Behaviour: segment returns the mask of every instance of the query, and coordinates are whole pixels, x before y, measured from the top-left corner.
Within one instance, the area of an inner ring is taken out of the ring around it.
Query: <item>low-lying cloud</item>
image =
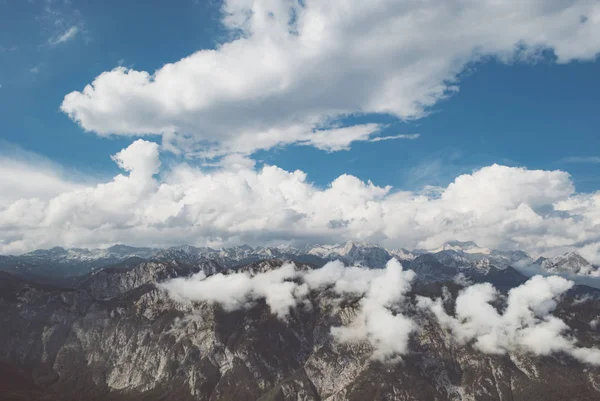
[[[273,314],[285,321],[291,310],[298,305],[310,306],[309,292],[329,289],[339,297],[360,297],[360,306],[356,317],[349,326],[331,327],[331,333],[336,340],[342,343],[366,341],[373,347],[373,358],[383,360],[407,353],[409,334],[417,328],[412,320],[399,313],[399,308],[414,276],[412,271],[404,271],[401,265],[395,258],[387,262],[386,269],[372,269],[356,266],[346,267],[339,261],[330,262],[320,269],[306,271],[297,269],[293,263],[286,263],[281,267],[271,270],[254,274],[246,271],[227,274],[220,273],[207,277],[201,272],[189,278],[175,278],[160,285],[173,299],[186,302],[199,301],[217,304],[229,311],[250,308],[258,299],[264,299]]]
[[[306,286],[298,285],[290,280],[297,276],[294,263],[288,263],[279,268],[265,272],[252,275],[248,272],[240,272],[228,274],[219,273],[208,277],[201,271],[189,278],[176,278],[160,285],[175,299],[181,301],[200,301],[218,304],[228,311],[237,310],[250,307],[255,300],[264,299],[272,312],[282,319],[286,318],[291,308],[296,306],[297,302],[306,296]]]
[[[465,344],[471,342],[476,349],[489,354],[504,354],[508,352],[528,352],[538,355],[548,355],[558,352],[565,352],[582,362],[600,366],[600,350],[595,348],[584,348],[576,346],[576,341],[568,336],[569,328],[565,322],[551,314],[556,307],[558,298],[575,284],[559,276],[534,276],[525,283],[509,291],[505,310],[501,313],[491,304],[499,299],[499,292],[489,283],[473,285],[462,290],[455,301],[456,316],[449,315],[444,308],[444,301],[440,299],[433,300],[423,297],[418,297],[417,305],[421,308],[430,310],[444,329],[448,330],[459,344]]]
[[[245,271],[206,277],[203,273],[187,278],[176,278],[160,285],[173,299],[184,302],[199,301],[218,304],[228,311],[249,308],[259,299],[264,299],[273,314],[285,321],[291,310],[299,306],[310,307],[311,291],[314,297],[331,297],[338,300],[346,298],[359,299],[357,313],[347,325],[331,327],[331,336],[339,343],[369,343],[373,350],[372,357],[377,360],[392,361],[410,351],[408,344],[411,333],[418,331],[419,327],[406,311],[413,310],[429,311],[460,347],[470,342],[479,351],[490,354],[525,352],[544,356],[563,351],[583,363],[600,365],[600,349],[578,347],[575,340],[569,336],[570,329],[564,321],[552,315],[560,296],[574,286],[573,282],[557,276],[546,277],[534,276],[525,283],[509,291],[505,307],[501,313],[492,303],[499,301],[500,293],[489,283],[471,285],[461,290],[455,301],[455,316],[447,313],[443,303],[453,302],[448,291],[443,297],[435,300],[417,295],[415,305],[405,297],[415,276],[412,270],[405,271],[396,259],[391,259],[383,270],[356,266],[345,267],[340,261],[330,262],[320,269],[298,270],[293,263],[287,263],[279,268],[254,274]]]
[[[351,325],[331,328],[331,332],[335,339],[340,342],[368,341],[374,349],[373,359],[386,360],[395,356],[405,354],[408,350],[409,335],[417,328],[413,320],[403,315],[400,311],[399,306],[404,299],[405,293],[409,291],[414,274],[412,270],[404,271],[400,263],[396,259],[392,259],[386,264],[386,269],[367,281],[368,288],[361,299],[359,313]],[[353,287],[352,283],[346,287]]]

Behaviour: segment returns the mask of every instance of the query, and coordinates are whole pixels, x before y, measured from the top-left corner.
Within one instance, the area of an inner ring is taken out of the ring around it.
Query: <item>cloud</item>
[[[331,152],[343,150],[348,150],[353,142],[360,141],[369,141],[369,137],[373,134],[379,131],[380,127],[378,124],[366,124],[362,125],[356,125],[348,127],[323,130],[318,130],[307,136],[307,138],[298,141],[300,144],[312,146],[325,151]]]
[[[71,26],[64,32],[57,36],[53,37],[48,40],[48,43],[53,46],[69,41],[75,38],[80,31],[79,27],[75,26]]]
[[[398,313],[400,304],[404,299],[404,294],[410,290],[410,284],[415,274],[411,271],[404,271],[398,260],[392,259],[387,264],[385,269],[372,269],[354,266],[346,268],[340,261],[330,262],[320,269],[304,271],[299,271],[293,263],[286,263],[281,267],[265,272],[251,273],[247,271],[227,274],[220,273],[207,277],[201,272],[189,278],[175,278],[159,285],[165,289],[173,299],[184,302],[199,301],[218,304],[228,311],[250,308],[256,300],[264,299],[273,314],[284,321],[292,309],[301,303],[306,304],[309,291],[313,290],[320,294],[327,288],[332,287],[333,292],[342,297],[351,296],[360,298],[360,305],[357,315],[350,325],[331,328],[331,333],[335,340],[342,343],[357,342],[368,342],[373,348],[373,359],[386,360],[407,353],[409,335],[416,327],[412,320]]]
[[[81,13],[78,9],[74,8],[70,1],[58,2],[47,0],[39,4],[41,8],[38,15],[35,18],[41,26],[42,31],[47,33],[48,38],[42,46],[48,46],[53,47],[73,40],[77,37],[82,37],[87,40],[87,34],[83,17]]]
[[[433,300],[423,297],[418,297],[418,305],[422,308],[431,310],[443,328],[450,331],[456,341],[461,344],[473,341],[474,347],[483,352],[493,354],[524,351],[539,355],[548,355],[558,352],[565,352],[584,363],[600,365],[600,350],[595,348],[581,348],[576,346],[575,340],[565,336],[569,329],[565,322],[550,313],[557,307],[557,299],[573,286],[573,282],[557,276],[546,277],[534,276],[525,283],[509,291],[505,310],[500,314],[491,303],[497,301],[498,291],[489,283],[471,285],[459,293],[455,303],[456,317],[448,315],[441,299]]]
[[[360,301],[360,308],[356,317],[350,325],[332,328],[331,333],[336,340],[343,343],[366,341],[374,348],[372,358],[385,361],[407,353],[409,337],[412,332],[416,330],[416,325],[412,320],[399,312],[399,306],[402,302],[406,293],[410,290],[412,281],[415,275],[412,270],[404,271],[401,264],[395,259],[391,259],[386,265],[385,270],[369,270],[368,273],[375,272],[370,279],[364,280],[369,274],[365,271],[358,274],[341,274],[346,283],[341,286],[335,281],[335,290],[342,293],[355,292],[357,286],[366,285],[366,290],[363,297]],[[349,277],[354,278],[348,281]]]
[[[0,196],[0,211],[21,199],[35,198],[46,201],[64,192],[69,192],[84,186],[84,182],[90,181],[79,174],[72,171],[67,172],[60,166],[34,153],[26,151],[15,145],[0,140]]]
[[[175,300],[181,302],[205,302],[219,305],[228,311],[250,308],[259,300],[264,300],[270,309],[279,319],[286,320],[293,309],[299,306],[309,306],[311,299],[316,302],[329,302],[332,297],[359,299],[356,315],[348,318],[344,325],[331,327],[330,333],[337,343],[367,343],[371,346],[373,360],[394,361],[408,352],[409,336],[419,329],[415,321],[401,312],[413,308],[412,301],[405,299],[415,275],[411,270],[405,271],[396,259],[391,259],[383,270],[356,266],[345,267],[340,261],[329,262],[320,269],[299,270],[293,263],[287,263],[278,268],[262,272],[245,271],[226,274],[219,273],[208,277],[202,272],[188,278],[174,278],[159,285]],[[431,311],[440,324],[460,346],[469,343],[482,352],[492,354],[504,354],[508,352],[528,352],[537,355],[548,355],[564,351],[584,363],[600,365],[600,349],[578,347],[575,340],[567,336],[570,329],[564,321],[552,315],[559,297],[572,287],[574,283],[558,276],[545,277],[535,276],[525,283],[509,291],[505,308],[501,314],[492,303],[498,302],[499,292],[489,283],[471,285],[461,291],[455,301],[455,316],[448,315],[443,304],[452,301],[450,293],[446,293],[443,300],[417,296],[416,305],[419,309]],[[333,315],[340,313],[340,309],[333,309]]]
[[[561,159],[562,164],[563,163],[568,163],[595,164],[599,164],[600,162],[600,157],[592,156],[588,157],[576,156],[574,157],[569,157]]]
[[[34,74],[37,74],[38,73],[40,69],[39,70],[39,66],[35,66],[37,67],[32,67],[29,71]]]
[[[548,3],[533,0],[504,2],[489,0],[465,3],[460,0],[417,2],[339,0],[330,2],[269,0],[226,0],[223,4],[222,23],[233,39],[210,50],[201,50],[150,73],[120,66],[100,74],[86,88],[65,95],[60,109],[84,129],[102,135],[161,135],[165,148],[210,157],[231,153],[247,153],[298,142],[330,151],[345,149],[355,140],[366,140],[377,132],[366,126],[340,128],[334,123],[350,115],[383,114],[406,120],[423,117],[440,101],[458,90],[459,76],[466,66],[492,57],[505,62],[536,61],[543,50],[551,49],[559,63],[595,59],[600,49],[600,5],[584,0]]]
[[[420,134],[401,134],[392,136],[377,137],[370,139],[370,142],[375,142],[391,140],[400,139],[405,139],[412,140],[420,138]]]
[[[0,45],[0,53],[10,52],[14,52],[18,50],[18,46],[11,46],[7,47]]]
[[[111,180],[95,184],[70,180],[54,166],[27,159],[4,158],[4,173],[0,177],[0,253],[18,253],[42,247],[65,246],[93,247],[121,243],[163,246],[190,242],[191,237],[195,245],[224,246],[235,244],[325,243],[357,240],[376,243],[391,248],[417,248],[436,249],[449,240],[473,241],[490,249],[523,250],[535,256],[576,250],[593,263],[600,263],[600,193],[576,193],[569,174],[560,170],[550,171],[492,165],[456,177],[452,183],[435,191],[401,191],[343,174],[323,188],[313,185],[303,171],[287,171],[275,166],[266,165],[256,169],[253,161],[242,154],[232,154],[215,166],[200,168],[184,163],[161,164],[158,144],[138,139],[112,158],[123,171]]]
[[[158,173],[161,164],[159,157],[158,145],[152,142],[141,140],[137,140],[129,146],[111,157],[115,161],[120,168],[130,173],[130,177],[134,179],[138,176],[144,180],[150,179],[154,175]]]
[[[264,299],[272,312],[282,319],[287,317],[291,308],[295,307],[299,299],[301,300],[306,294],[306,288],[291,281],[297,274],[294,263],[288,263],[279,268],[253,275],[248,272],[231,273],[226,275],[221,273],[206,277],[203,271],[188,278],[175,278],[164,283],[159,286],[166,290],[171,297],[179,301],[199,301],[218,304],[228,311],[237,310],[250,307],[255,300]]]

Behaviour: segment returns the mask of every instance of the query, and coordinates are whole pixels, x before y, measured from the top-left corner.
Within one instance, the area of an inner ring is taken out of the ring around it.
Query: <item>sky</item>
[[[185,243],[211,245],[336,242],[354,239],[394,247],[435,248],[449,239],[468,240],[499,249],[523,249],[535,255],[575,250],[600,263],[600,134],[599,92],[600,4],[587,0],[553,1],[352,1],[233,0],[219,1],[152,1],[2,0],[0,12],[0,253],[19,253],[50,246],[106,246],[117,243],[163,246]]]

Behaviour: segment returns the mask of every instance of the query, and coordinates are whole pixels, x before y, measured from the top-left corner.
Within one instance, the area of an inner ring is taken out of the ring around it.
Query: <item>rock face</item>
[[[308,294],[312,307],[295,307],[285,321],[277,318],[261,300],[243,310],[228,312],[216,305],[176,302],[156,285],[157,281],[202,271],[211,275],[220,268],[217,264],[191,265],[182,262],[144,261],[137,264],[108,269],[90,275],[69,290],[40,285],[4,273],[0,277],[0,399],[5,400],[262,400],[428,400],[600,400],[600,369],[578,363],[566,355],[535,357],[526,353],[486,356],[469,345],[457,346],[430,315],[417,309],[402,311],[418,322],[421,329],[410,338],[410,352],[399,360],[383,362],[372,359],[372,347],[366,343],[339,344],[330,335],[330,327],[350,323],[358,313],[359,303],[349,298],[341,303],[333,302],[328,290]],[[577,329],[578,339],[583,346],[600,345],[600,333],[589,325],[600,309],[600,299],[590,294],[584,299],[578,293],[576,302],[571,294],[560,302],[556,314]],[[421,279],[406,297],[413,298],[418,294],[434,297],[456,295],[461,284]],[[447,271],[450,278],[458,268],[445,265],[430,254],[415,258],[412,267],[424,274]],[[238,268],[247,271],[265,271],[281,265],[283,261],[267,261]],[[485,270],[491,279],[500,270],[493,266]]]
[[[551,258],[539,258],[536,262],[540,267],[551,273],[567,273],[579,275],[600,277],[600,269],[592,264],[576,252],[570,252]]]
[[[208,275],[213,274],[222,269],[219,265],[214,262],[210,261],[199,264],[190,264],[183,262],[174,261],[170,262],[158,261],[142,261],[134,264],[128,263],[124,263],[93,272],[80,279],[76,287],[84,290],[96,299],[109,299],[149,283],[154,283],[164,281],[170,278],[182,276],[189,276],[201,271]]]

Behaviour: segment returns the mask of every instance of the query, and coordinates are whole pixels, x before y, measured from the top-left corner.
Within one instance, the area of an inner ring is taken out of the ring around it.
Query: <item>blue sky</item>
[[[552,62],[552,55],[548,54],[544,60],[536,63],[503,64],[492,59],[474,64],[471,71],[460,80],[460,91],[434,106],[430,116],[408,122],[389,116],[375,117],[391,124],[382,135],[420,133],[419,140],[358,143],[348,151],[330,153],[304,146],[292,146],[281,149],[258,152],[257,159],[289,169],[302,169],[317,183],[323,186],[342,173],[349,173],[382,185],[389,184],[399,188],[414,189],[424,184],[445,185],[457,175],[488,164],[497,163],[545,169],[565,169],[572,174],[578,190],[591,191],[600,188],[599,162],[564,162],[566,158],[594,159],[600,148],[598,101],[600,64],[596,62],[575,62],[560,66]],[[59,110],[64,95],[74,90],[80,90],[97,75],[120,64],[150,71],[204,48],[213,48],[228,38],[219,21],[219,3],[181,0],[165,8],[161,2],[148,3],[108,1],[104,2],[8,1],[3,6],[0,21],[3,28],[0,44],[5,49],[0,55],[0,106],[4,110],[1,138],[64,165],[86,172],[114,174],[117,169],[108,157],[131,142],[130,138],[100,138],[84,131]],[[61,18],[82,26],[81,30],[72,40],[53,46],[47,45],[50,38],[63,32],[55,26],[53,18]],[[60,16],[49,16],[48,8]]]
[[[383,0],[378,5],[348,0],[343,8],[336,2],[266,0],[158,1],[0,0],[0,129],[0,190],[0,251],[15,252],[56,244],[102,246],[120,242],[161,245],[166,232],[174,237],[168,241],[215,245],[237,243],[363,240],[401,246],[435,247],[447,239],[469,240],[501,248],[525,248],[534,253],[580,249],[600,261],[597,215],[595,209],[600,186],[599,94],[600,9],[588,1],[518,4],[487,1],[465,6],[460,2],[403,3]],[[219,199],[195,196],[201,182],[233,199],[241,194],[231,187],[238,180],[249,188],[246,198],[264,199],[266,188],[280,194],[284,203],[251,212],[224,210],[225,219],[194,212],[220,210]],[[16,224],[23,199],[39,199],[44,230]],[[87,215],[65,213],[48,223],[54,205],[85,187],[94,200],[63,206]],[[121,208],[129,208],[135,216],[122,216],[98,200],[110,188],[118,193],[136,190]],[[397,204],[415,215],[391,217],[389,205],[398,191],[409,191],[416,203]],[[351,203],[331,210],[332,218],[320,217],[306,194],[328,198],[332,205]],[[497,197],[492,211],[463,199],[468,197]],[[437,187],[427,200],[427,213],[418,208],[421,189]],[[277,165],[282,173],[267,175],[260,173],[262,165]],[[514,213],[515,226],[505,227],[506,213]],[[479,218],[484,211],[498,217],[495,223]],[[299,221],[306,232],[284,228]],[[168,202],[161,198],[166,187],[174,192]],[[437,196],[453,199],[437,206]],[[124,174],[130,186],[124,186],[117,174]],[[373,206],[384,208],[375,220]],[[140,215],[161,220],[140,222]],[[529,207],[536,215],[528,216],[522,208]],[[127,241],[134,230],[139,239]]]
[[[84,132],[58,109],[66,93],[84,87],[93,77],[120,64],[153,70],[170,61],[175,61],[200,48],[213,47],[223,34],[218,21],[219,8],[216,4],[178,1],[176,7],[161,7],[159,1],[154,8],[150,3],[110,1],[103,2],[21,1],[8,0],[1,4],[0,23],[3,28],[0,45],[7,50],[0,52],[0,86],[0,107],[6,111],[2,124],[2,139],[45,156],[60,163],[89,172],[104,171],[111,176],[117,169],[108,157],[130,143],[129,139],[102,139]],[[64,32],[73,24],[82,24],[83,28],[73,39],[55,46],[48,46],[49,39]],[[69,20],[66,26],[55,27],[55,19]],[[60,13],[53,17],[51,13]]]

